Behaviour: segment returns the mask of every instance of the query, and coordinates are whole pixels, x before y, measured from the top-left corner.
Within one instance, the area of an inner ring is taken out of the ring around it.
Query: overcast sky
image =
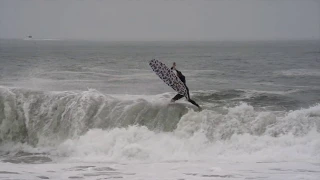
[[[0,38],[24,38],[30,34],[35,38],[80,39],[105,40],[250,40],[293,39],[320,39],[320,0],[0,0]]]

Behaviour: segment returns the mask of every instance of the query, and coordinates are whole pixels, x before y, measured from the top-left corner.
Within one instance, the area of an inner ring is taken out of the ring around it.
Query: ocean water
[[[106,42],[47,40],[2,40],[0,42],[0,179],[135,179],[144,180],[155,179],[178,180],[201,179],[280,179],[301,179],[320,180],[320,41],[210,42]],[[203,110],[199,111],[184,99],[169,103],[175,92],[158,78],[148,65],[148,61],[155,58],[170,66],[173,62],[177,62],[177,68],[185,75],[192,99],[202,106]]]

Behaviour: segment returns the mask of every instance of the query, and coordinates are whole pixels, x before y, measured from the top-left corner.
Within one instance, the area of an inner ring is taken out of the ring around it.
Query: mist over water
[[[0,177],[16,173],[17,179],[24,174],[9,169],[19,168],[29,172],[34,171],[23,165],[33,164],[40,167],[36,174],[58,180],[57,174],[63,174],[63,178],[78,177],[115,177],[148,179],[143,172],[148,169],[143,164],[151,164],[160,171],[173,173],[177,177],[198,179],[208,177],[229,178],[234,179],[245,177],[256,178],[255,173],[270,179],[280,179],[286,177],[317,179],[320,159],[320,96],[319,65],[320,41],[230,42],[111,42],[65,41],[32,41],[6,40],[0,42],[0,138],[0,153],[1,167],[5,167],[0,173]],[[175,93],[154,74],[148,65],[148,61],[155,58],[170,66],[173,61],[184,75],[192,97],[204,109],[200,111],[183,99],[173,103],[169,103]],[[33,178],[30,172],[24,179]],[[157,173],[158,177],[167,178],[172,176],[165,177]],[[244,167],[236,167],[238,162]],[[49,171],[59,172],[50,175]],[[113,171],[117,176],[110,175]]]

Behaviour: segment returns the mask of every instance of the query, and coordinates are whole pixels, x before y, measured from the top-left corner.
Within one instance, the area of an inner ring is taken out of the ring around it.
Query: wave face
[[[69,138],[74,138],[82,135],[90,129],[95,128],[108,129],[116,127],[126,127],[130,125],[141,125],[153,129],[164,131],[172,131],[176,126],[183,114],[188,111],[186,107],[182,105],[172,106],[165,105],[160,101],[154,103],[145,99],[139,98],[123,99],[110,96],[104,95],[94,90],[90,90],[82,92],[49,92],[33,91],[21,89],[16,89],[0,88],[0,119],[1,127],[0,142],[6,142],[10,141],[19,142],[26,142],[33,145],[50,143],[58,143]]]

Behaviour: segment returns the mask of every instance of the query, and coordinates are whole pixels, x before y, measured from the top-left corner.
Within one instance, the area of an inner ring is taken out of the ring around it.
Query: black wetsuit
[[[187,92],[187,97],[186,97],[188,101],[199,108],[201,107],[194,101],[190,98],[189,90],[186,84],[185,76],[179,71],[175,69],[177,73],[177,75],[184,84],[186,88]],[[176,96],[172,98],[172,101],[175,101],[181,99],[183,96],[184,98],[184,95],[178,94]],[[173,70],[173,67],[171,67],[171,70]]]

